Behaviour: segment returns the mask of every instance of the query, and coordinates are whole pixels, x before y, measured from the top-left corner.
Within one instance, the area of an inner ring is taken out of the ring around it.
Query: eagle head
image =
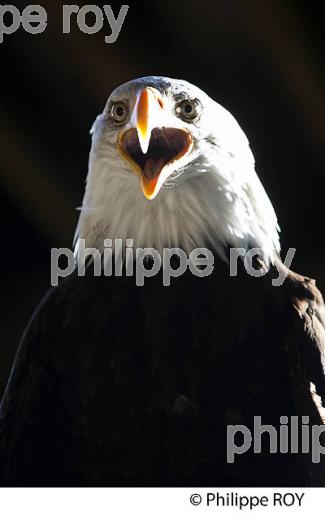
[[[278,226],[275,212],[255,171],[253,156],[246,136],[232,115],[200,89],[186,81],[154,76],[150,76],[130,81],[116,88],[110,95],[103,112],[97,118],[92,129],[92,144],[86,190],[76,236],[85,239],[90,246],[101,249],[105,238],[133,239],[136,247],[181,247],[189,252],[195,247],[211,246],[221,254],[225,247],[259,247],[270,260],[279,250]]]

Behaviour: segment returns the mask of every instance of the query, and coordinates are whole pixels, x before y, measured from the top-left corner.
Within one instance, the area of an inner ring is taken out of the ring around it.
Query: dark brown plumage
[[[253,415],[261,415],[263,424],[279,426],[279,416],[309,415],[311,424],[321,424],[324,411],[317,396],[310,388],[311,381],[321,398],[325,398],[324,374],[322,356],[325,343],[324,336],[323,300],[313,281],[290,272],[282,287],[272,287],[271,279],[277,277],[275,267],[265,277],[251,278],[243,269],[236,278],[229,277],[228,266],[217,258],[213,276],[198,279],[189,272],[173,280],[171,287],[163,287],[159,276],[145,280],[145,287],[136,287],[134,278],[95,278],[90,271],[84,279],[73,275],[49,292],[35,313],[21,343],[0,411],[0,437],[1,483],[7,485],[207,485],[211,486],[324,485],[324,463],[312,464],[310,455],[268,454],[268,442],[262,443],[262,453],[258,455],[251,452],[238,456],[233,464],[226,463],[226,424],[244,424],[252,429]]]

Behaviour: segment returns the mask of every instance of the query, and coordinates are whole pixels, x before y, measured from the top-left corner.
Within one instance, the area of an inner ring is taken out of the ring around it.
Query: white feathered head
[[[196,247],[214,247],[221,255],[223,247],[260,247],[266,258],[272,260],[280,250],[276,215],[268,197],[255,171],[253,156],[246,136],[232,115],[201,90],[188,82],[162,77],[149,76],[125,83],[112,92],[102,114],[97,117],[92,129],[92,144],[86,190],[76,236],[85,239],[88,246],[102,249],[104,238],[133,239],[135,247],[155,247],[158,251],[166,247],[182,247],[187,253]]]

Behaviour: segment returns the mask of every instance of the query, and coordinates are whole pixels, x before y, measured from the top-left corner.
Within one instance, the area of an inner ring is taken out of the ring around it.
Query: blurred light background
[[[6,38],[0,46],[1,73],[0,146],[1,274],[0,394],[4,388],[19,339],[33,310],[50,283],[50,247],[71,247],[84,187],[90,143],[89,130],[95,117],[102,109],[111,90],[119,84],[135,77],[152,74],[183,78],[198,85],[233,113],[249,137],[256,160],[257,171],[274,205],[282,230],[282,244],[284,257],[288,247],[296,247],[293,269],[317,279],[320,289],[325,290],[323,215],[325,144],[325,125],[323,61],[324,51],[323,18],[313,2],[266,0],[234,1],[230,0],[180,1],[171,0],[126,2],[130,7],[117,42],[105,45],[104,36],[110,34],[107,22],[98,34],[84,35],[73,22],[71,35],[62,35],[62,2],[39,1],[48,14],[48,27],[42,35],[29,35],[21,29]],[[116,16],[122,3],[110,2]],[[12,2],[22,11],[28,2]]]

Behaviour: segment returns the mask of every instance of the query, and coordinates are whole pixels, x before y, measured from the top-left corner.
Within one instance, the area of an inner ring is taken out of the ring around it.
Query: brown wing
[[[305,376],[309,381],[309,392],[317,409],[322,422],[325,424],[325,312],[325,308],[322,296],[316,285],[315,281],[309,278],[290,271],[288,271],[286,280],[284,286],[290,303],[293,328],[292,343],[296,345],[302,362],[302,369],[305,370]],[[297,393],[302,389],[298,386]]]

